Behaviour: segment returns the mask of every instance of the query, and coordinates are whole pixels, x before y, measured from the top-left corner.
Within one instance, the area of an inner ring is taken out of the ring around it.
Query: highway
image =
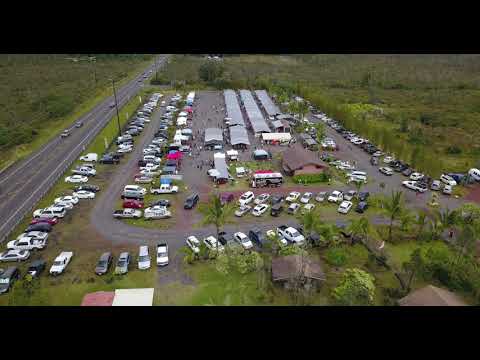
[[[33,154],[0,173],[0,216],[3,220],[0,225],[0,242],[4,241],[15,227],[26,215],[30,215],[31,210],[49,189],[54,185],[56,181],[79,156],[88,145],[106,125],[112,116],[117,114],[115,107],[110,108],[110,104],[115,101],[112,94],[74,122],[68,129],[71,129],[71,135],[62,139],[59,134]],[[155,69],[156,65],[152,64],[124,86],[116,89],[118,105],[121,109],[143,86],[143,75],[147,72]],[[157,62],[158,67],[163,66],[169,57],[165,55],[159,55]],[[74,124],[79,121],[83,122],[83,127],[75,128]]]

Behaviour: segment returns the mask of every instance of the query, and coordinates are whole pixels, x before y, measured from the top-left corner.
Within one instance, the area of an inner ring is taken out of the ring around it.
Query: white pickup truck
[[[30,237],[26,236],[28,237],[22,237],[12,241],[8,242],[7,247],[10,250],[40,250],[44,248],[47,244],[47,240],[46,238],[42,239],[39,239],[34,237]]]
[[[70,261],[73,256],[73,252],[63,252],[58,256],[57,256],[53,263],[53,264],[50,269],[49,273],[54,276],[62,274],[65,270]]]
[[[160,194],[173,193],[178,193],[179,188],[177,187],[179,186],[173,186],[170,184],[160,184],[160,187],[156,188],[153,188],[153,186],[150,190],[151,194],[156,194],[156,195]]]
[[[305,240],[304,236],[297,230],[295,228],[286,226],[287,225],[284,225],[277,227],[277,234],[281,237],[285,238],[287,241],[299,244],[303,243]]]

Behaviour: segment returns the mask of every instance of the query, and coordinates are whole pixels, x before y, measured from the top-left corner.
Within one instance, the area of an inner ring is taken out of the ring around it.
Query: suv
[[[282,212],[284,208],[282,204],[281,203],[277,203],[271,207],[271,211],[270,212],[271,216],[278,217]]]
[[[263,246],[266,241],[266,239],[261,230],[257,228],[253,228],[253,229],[249,231],[248,236],[252,242],[256,243],[259,247],[263,247]]]
[[[13,266],[8,268],[3,272],[0,273],[0,294],[7,293],[10,289],[16,280],[18,280],[20,275],[18,268]]]
[[[193,208],[197,203],[199,200],[199,195],[196,193],[191,195],[185,200],[184,207],[184,209],[193,209]]]

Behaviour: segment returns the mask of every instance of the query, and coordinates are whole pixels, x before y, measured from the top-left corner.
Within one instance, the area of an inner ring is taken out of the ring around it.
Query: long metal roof
[[[254,99],[251,91],[247,90],[240,90],[240,96],[242,100],[245,107],[246,113],[254,132],[257,133],[267,132],[271,132],[271,131],[263,116]]]
[[[245,127],[240,125],[236,125],[238,126],[230,126],[229,130],[230,132],[230,141],[231,145],[236,145],[241,144],[250,145],[250,143],[247,131]]]
[[[215,169],[219,172],[219,176],[216,177],[218,178],[225,179],[229,179],[229,174],[228,169],[225,158],[225,156],[222,157],[214,155],[214,163]]]
[[[245,124],[241,110],[238,101],[237,96],[234,90],[224,90],[224,98],[226,106],[227,117],[231,118],[230,125],[241,125],[245,126]]]
[[[223,133],[221,129],[217,128],[206,128],[205,131],[205,143],[207,143],[213,141],[223,142]]]
[[[260,101],[267,114],[270,116],[281,114],[280,110],[274,103],[271,99],[266,91],[267,90],[255,90],[256,95]]]

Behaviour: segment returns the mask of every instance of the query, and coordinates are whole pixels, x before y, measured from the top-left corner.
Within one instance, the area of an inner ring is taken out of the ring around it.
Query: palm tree
[[[216,238],[218,242],[219,234],[224,225],[231,222],[230,218],[234,211],[234,207],[229,203],[222,205],[219,195],[215,192],[209,199],[207,203],[201,203],[198,208],[201,213],[204,217],[201,223],[203,226],[214,225],[216,230]],[[218,251],[218,245],[217,247],[217,253]]]
[[[335,245],[340,242],[339,239],[339,233],[338,229],[334,224],[319,223],[316,228],[316,230],[321,240],[325,246],[334,245]]]
[[[354,219],[350,220],[350,223],[348,227],[348,231],[351,232],[352,236],[361,236],[362,240],[366,243],[368,243],[368,236],[372,233],[372,229],[371,225],[369,221],[366,217],[362,216],[362,217],[358,219]]]
[[[308,238],[311,234],[317,228],[320,223],[320,218],[318,214],[313,212],[314,211],[309,211],[300,216],[299,217],[298,219],[304,231],[305,236]]]
[[[459,220],[457,212],[453,211],[451,211],[447,208],[444,210],[439,210],[435,212],[435,216],[438,222],[439,227],[441,232],[448,228],[454,226],[458,224]]]
[[[416,226],[417,232],[416,230],[416,235],[415,237],[417,241],[419,240],[424,231],[425,227],[427,223],[427,216],[425,212],[423,211],[419,211],[414,221],[413,222]]]
[[[388,240],[391,241],[392,237],[392,233],[393,225],[395,221],[402,213],[404,209],[403,198],[403,192],[399,191],[392,191],[391,196],[383,201],[383,207],[385,211],[386,211],[388,215],[390,220],[388,236]]]

